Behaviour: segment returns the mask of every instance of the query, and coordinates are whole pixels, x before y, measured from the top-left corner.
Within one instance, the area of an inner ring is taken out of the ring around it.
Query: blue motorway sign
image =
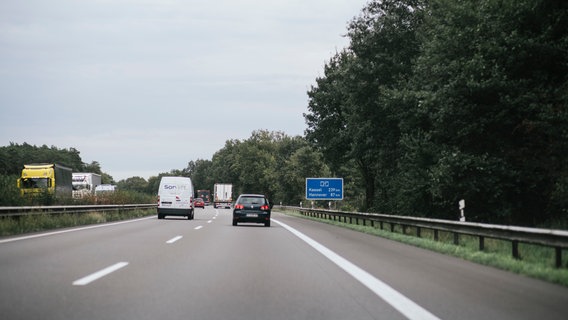
[[[343,200],[343,178],[306,178],[306,200]]]

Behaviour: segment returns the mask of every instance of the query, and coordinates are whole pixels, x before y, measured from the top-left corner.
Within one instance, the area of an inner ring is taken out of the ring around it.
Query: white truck
[[[213,202],[214,208],[221,207],[226,207],[230,208],[232,203],[232,184],[220,183],[218,183],[214,185],[214,197]]]
[[[116,185],[106,184],[101,184],[95,188],[95,195],[101,195],[111,193],[116,191],[117,187]]]
[[[72,192],[73,198],[78,199],[86,197],[84,196],[89,196],[94,195],[97,186],[101,185],[102,180],[100,174],[92,173],[84,173],[78,172],[80,173],[72,173],[72,182],[73,190]]]

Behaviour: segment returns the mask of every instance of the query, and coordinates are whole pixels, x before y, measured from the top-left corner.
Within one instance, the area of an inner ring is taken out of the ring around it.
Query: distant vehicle
[[[72,173],[72,182],[73,190],[72,192],[73,198],[78,199],[82,198],[86,196],[90,196],[94,195],[97,186],[101,185],[102,181],[100,174],[92,173]]]
[[[116,185],[106,184],[102,184],[95,187],[95,195],[98,196],[104,194],[111,193],[115,191],[116,191],[117,187]]]
[[[201,198],[195,198],[194,202],[194,206],[195,208],[199,207],[203,208],[205,207],[205,203],[203,199]]]
[[[162,219],[166,216],[185,216],[190,220],[194,219],[194,206],[193,201],[194,191],[191,179],[187,177],[173,177],[167,176],[161,178],[158,193],[158,205],[157,209],[158,219]]]
[[[235,203],[233,211],[233,219],[232,223],[234,227],[239,223],[263,223],[266,227],[270,227],[271,210],[272,206],[268,200],[264,195],[256,194],[241,194]]]
[[[22,195],[30,195],[34,196],[46,192],[60,198],[72,198],[72,169],[56,164],[29,164],[24,166],[21,176],[17,181],[17,185]]]
[[[197,197],[202,198],[206,206],[211,204],[211,195],[210,190],[197,190]]]
[[[225,207],[229,208],[231,207],[232,199],[232,184],[225,184],[219,183],[214,185],[214,203],[213,201],[214,208],[221,207]]]

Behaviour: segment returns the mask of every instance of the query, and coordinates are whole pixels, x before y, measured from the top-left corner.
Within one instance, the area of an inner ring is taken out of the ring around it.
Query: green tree
[[[122,180],[120,180],[117,184],[119,190],[123,190],[134,191],[142,193],[146,193],[148,189],[148,183],[145,179],[141,177],[135,176],[136,177],[132,177]]]
[[[238,181],[238,177],[232,167],[235,162],[235,158],[237,154],[237,151],[241,143],[242,142],[234,138],[233,140],[227,140],[224,147],[215,153],[212,157],[211,174],[214,178],[215,183],[235,183]]]
[[[83,165],[79,151],[74,148],[64,149],[60,149],[54,146],[48,147],[46,144],[40,147],[24,143],[21,145],[13,143],[10,143],[10,145],[5,147],[0,147],[0,173],[7,174],[20,174],[24,164],[41,163],[57,163],[71,168],[75,171],[82,171]]]
[[[298,206],[300,202],[305,201],[305,179],[311,177],[331,177],[331,172],[323,160],[323,155],[310,146],[307,145],[295,150],[287,160],[282,168],[281,172],[284,173],[278,180],[278,185],[279,199],[285,204],[289,204]]]
[[[499,1],[495,0],[475,1],[460,1],[432,0],[423,35],[423,51],[416,65],[416,91],[425,92],[417,106],[426,109],[430,126],[428,133],[437,149],[433,163],[428,167],[433,183],[430,192],[436,207],[442,210],[454,210],[455,201],[461,197],[468,199],[468,212],[483,221],[512,222],[531,225],[544,221],[552,212],[546,212],[554,193],[562,183],[567,168],[566,157],[567,118],[566,98],[568,58],[568,26],[567,3],[563,1]]]
[[[362,14],[350,23],[348,32],[351,42],[349,49],[335,55],[324,68],[324,77],[316,79],[317,85],[308,92],[310,113],[305,115],[308,126],[306,137],[319,148],[334,171],[350,160],[359,168],[360,177],[365,187],[365,203],[362,209],[390,209],[393,178],[395,174],[398,156],[399,126],[399,106],[390,103],[392,90],[411,76],[412,63],[419,53],[420,43],[416,33],[422,22],[423,1],[384,0],[370,2]]]
[[[95,161],[93,161],[89,164],[83,164],[83,169],[81,170],[87,172],[91,173],[102,174],[101,168],[99,162]]]
[[[213,177],[211,173],[212,169],[212,161],[210,160],[197,159],[196,161],[190,161],[186,169],[192,179],[192,181],[196,190],[213,190],[213,186],[215,182]]]
[[[291,137],[281,132],[264,130],[255,130],[247,140],[228,140],[223,148],[214,154],[211,162],[195,162],[192,171],[192,176],[199,173],[201,166],[207,167],[208,179],[214,183],[233,183],[233,194],[250,193],[261,193],[267,195],[271,201],[278,203],[282,202],[286,204],[293,203],[298,204],[304,195],[305,177],[314,176],[327,171],[321,168],[327,168],[322,159],[321,153],[314,150],[303,137],[297,136]],[[310,163],[302,163],[298,161],[310,161]],[[305,170],[300,170],[300,166],[305,166]],[[196,181],[202,178],[196,175]]]
[[[109,174],[104,172],[102,172],[101,176],[102,184],[115,184],[114,178]]]
[[[147,183],[147,187],[145,191],[145,193],[152,195],[157,195],[159,190],[159,185],[161,180],[161,176],[151,176],[150,178],[149,176]]]

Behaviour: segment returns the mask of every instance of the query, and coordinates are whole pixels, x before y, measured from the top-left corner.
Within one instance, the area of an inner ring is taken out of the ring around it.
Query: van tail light
[[[267,205],[263,205],[259,208],[262,210],[267,211],[269,210],[269,206]]]
[[[236,204],[234,208],[235,209],[240,210],[244,209],[244,205],[240,204]]]
[[[159,205],[160,202],[160,197],[158,194],[157,201]]]

